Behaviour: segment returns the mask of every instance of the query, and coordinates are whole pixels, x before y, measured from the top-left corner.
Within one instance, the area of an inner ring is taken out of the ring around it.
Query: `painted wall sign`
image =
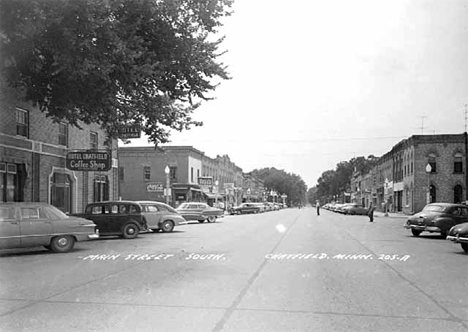
[[[66,158],[66,168],[70,170],[77,171],[109,171],[112,166],[112,157],[110,152],[104,151],[88,150],[90,151],[79,151],[71,152],[67,153]]]
[[[147,183],[146,186],[146,191],[149,193],[162,192],[160,193],[164,192],[164,185],[161,183]]]

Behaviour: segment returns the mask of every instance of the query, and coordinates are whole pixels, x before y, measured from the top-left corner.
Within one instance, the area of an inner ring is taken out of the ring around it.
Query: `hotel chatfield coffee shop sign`
[[[109,171],[112,166],[112,157],[110,152],[106,151],[90,150],[84,151],[76,151],[68,152],[66,158],[66,165],[67,169],[75,171]]]

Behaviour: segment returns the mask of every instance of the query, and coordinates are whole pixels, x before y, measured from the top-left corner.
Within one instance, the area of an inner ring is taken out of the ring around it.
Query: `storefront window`
[[[71,213],[71,181],[69,175],[62,173],[55,172],[52,177],[51,188],[51,204],[59,209],[65,213]]]
[[[109,182],[107,176],[99,175],[98,174],[95,178],[94,183],[94,202],[98,202],[105,201],[109,200]]]

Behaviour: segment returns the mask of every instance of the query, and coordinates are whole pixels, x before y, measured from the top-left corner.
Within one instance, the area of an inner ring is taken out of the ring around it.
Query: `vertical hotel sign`
[[[78,151],[68,152],[66,156],[66,165],[67,169],[75,171],[109,171],[112,166],[112,158],[111,153],[107,151],[88,150],[86,151]]]

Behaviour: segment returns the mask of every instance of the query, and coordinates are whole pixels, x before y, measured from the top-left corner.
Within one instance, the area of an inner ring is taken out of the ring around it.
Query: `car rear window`
[[[443,212],[446,208],[445,206],[437,205],[429,205],[424,207],[423,211],[439,212]]]
[[[0,207],[0,221],[3,221],[15,219],[14,208],[8,207]]]

